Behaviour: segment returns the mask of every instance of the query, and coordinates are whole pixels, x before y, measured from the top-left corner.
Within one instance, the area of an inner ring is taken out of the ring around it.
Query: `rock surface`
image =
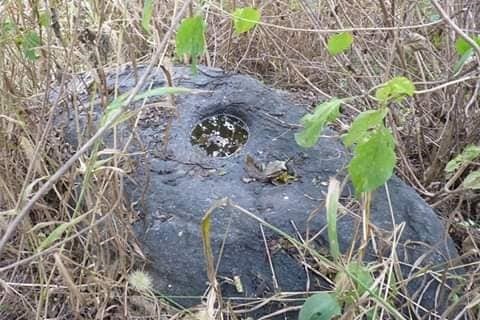
[[[138,238],[150,260],[149,268],[159,292],[168,296],[202,296],[208,286],[206,264],[203,252],[200,226],[203,216],[216,200],[225,197],[264,220],[294,237],[311,238],[316,234],[315,244],[326,249],[327,241],[324,202],[329,177],[343,179],[349,155],[334,132],[329,130],[314,148],[304,150],[294,142],[295,125],[307,110],[286,99],[285,95],[267,87],[247,76],[223,73],[219,70],[201,67],[197,75],[192,75],[189,68],[175,66],[173,76],[175,85],[209,91],[203,93],[176,97],[178,117],[173,119],[169,130],[168,145],[164,145],[165,117],[157,116],[155,107],[148,109],[146,118],[140,122],[137,132],[146,153],[146,157],[139,157],[136,171],[131,174],[132,182],[127,183],[126,192],[144,218],[134,225]],[[298,252],[287,246],[280,236],[264,226],[264,237],[258,222],[238,210],[227,208],[215,210],[212,219],[212,244],[218,268],[217,276],[225,296],[250,297],[267,297],[278,291],[304,291],[326,288],[325,283],[310,273],[308,283],[305,268],[297,258]],[[371,218],[377,238],[375,246],[369,246],[366,259],[372,261],[383,261],[390,256],[393,224],[405,224],[395,253],[403,263],[403,277],[407,278],[421,266],[434,267],[457,255],[454,245],[432,209],[406,184],[395,177],[388,182],[388,195],[383,187],[374,193]],[[249,140],[240,151],[227,158],[215,158],[207,156],[190,142],[190,134],[195,124],[205,117],[221,113],[231,114],[243,120],[249,128]],[[250,179],[245,168],[245,160],[247,153],[259,162],[287,161],[297,180],[278,186],[270,182]],[[408,296],[415,301],[419,301],[429,310],[442,311],[446,306],[445,299],[437,296],[438,282],[429,276],[420,276],[408,283]],[[338,233],[341,250],[345,252],[350,248],[355,235],[361,236],[361,218],[346,211],[338,221]],[[126,91],[135,85],[134,73],[128,69],[118,75],[120,93]],[[158,86],[165,85],[163,72],[152,73],[148,85]],[[239,278],[243,286],[243,293],[238,292],[230,279]],[[342,203],[347,204],[352,192],[351,186],[346,186]],[[119,131],[121,136],[127,137],[131,129],[123,126]],[[107,78],[110,87],[117,80],[114,74]],[[198,300],[180,300],[179,303],[198,303]],[[137,72],[141,74],[145,68],[140,67]],[[267,246],[272,260],[268,260]],[[70,137],[74,136],[74,131],[70,130]]]

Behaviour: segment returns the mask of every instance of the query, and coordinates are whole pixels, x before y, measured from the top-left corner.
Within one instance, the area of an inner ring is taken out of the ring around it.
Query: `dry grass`
[[[458,294],[467,304],[478,300],[480,287],[478,258],[480,239],[479,194],[459,189],[459,180],[452,181],[443,171],[446,162],[468,145],[478,143],[480,138],[479,59],[470,63],[456,76],[451,69],[457,59],[453,43],[457,36],[447,21],[434,21],[437,10],[428,0],[374,1],[310,1],[306,0],[254,1],[262,11],[262,23],[250,34],[239,36],[232,33],[230,14],[233,5],[251,4],[251,1],[212,1],[195,1],[194,10],[202,10],[208,24],[208,51],[201,63],[250,74],[274,86],[298,92],[298,97],[312,103],[332,96],[357,98],[344,111],[345,116],[338,124],[339,129],[361,110],[371,108],[374,102],[369,96],[371,89],[395,75],[406,75],[416,83],[418,94],[408,104],[396,105],[390,121],[398,142],[398,174],[436,208],[456,241],[464,263],[469,271],[464,291]],[[63,88],[76,72],[90,72],[93,76],[92,90],[99,92],[104,107],[111,93],[105,86],[105,74],[119,65],[147,63],[171,26],[171,20],[184,2],[164,0],[156,2],[153,33],[149,36],[140,27],[143,1],[30,1],[8,0],[0,4],[0,235],[4,233],[13,218],[48,178],[64,164],[72,153],[53,124],[53,116],[64,104],[51,98],[53,88]],[[62,319],[183,318],[186,312],[170,306],[147,288],[129,285],[129,274],[142,267],[144,260],[128,226],[136,218],[122,197],[122,173],[115,170],[100,170],[87,177],[78,168],[89,160],[84,156],[64,173],[51,190],[34,205],[0,255],[0,319]],[[459,0],[440,3],[456,25],[469,34],[480,34],[480,2]],[[337,57],[329,56],[325,49],[326,36],[341,28],[354,32],[355,44],[351,52]],[[36,31],[42,39],[36,62],[26,59],[19,39],[30,30]],[[58,225],[70,222],[69,228],[49,246],[38,248]],[[393,266],[387,263],[378,267],[383,278]],[[40,26],[41,18],[46,12],[52,17],[47,26]],[[173,57],[173,43],[165,51],[165,61]],[[474,320],[479,311],[473,308],[463,310]],[[79,206],[79,183],[82,179],[85,192]],[[126,159],[119,153],[114,156],[114,166]],[[16,28],[8,33],[4,25],[8,20]],[[65,92],[62,98],[72,100],[71,92]],[[290,298],[288,293],[275,298],[280,300]],[[476,168],[479,164],[472,164],[464,174]]]

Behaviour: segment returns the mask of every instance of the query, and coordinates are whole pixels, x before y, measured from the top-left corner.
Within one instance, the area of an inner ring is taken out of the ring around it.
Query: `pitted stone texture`
[[[329,177],[343,179],[349,155],[333,131],[327,130],[316,146],[310,149],[303,149],[295,143],[294,136],[296,125],[307,110],[286,99],[284,95],[247,76],[225,73],[220,70],[201,67],[197,75],[193,75],[188,67],[174,67],[173,78],[176,86],[199,89],[204,92],[176,97],[178,117],[173,118],[168,137],[168,146],[164,146],[163,132],[166,122],[142,122],[137,130],[146,151],[146,157],[137,159],[137,170],[130,176],[135,183],[127,183],[126,189],[131,201],[138,201],[137,208],[145,217],[135,225],[136,233],[150,261],[149,268],[158,290],[168,296],[202,296],[208,284],[205,259],[203,253],[200,226],[204,214],[216,200],[225,197],[294,237],[310,238],[326,225],[324,202]],[[238,210],[226,208],[216,210],[212,217],[212,241],[215,257],[219,260],[218,277],[225,295],[255,297],[272,295],[275,291],[302,291],[321,288],[324,283],[311,274],[308,289],[305,267],[296,259],[297,251],[285,245],[280,236],[265,227],[266,245],[263,238],[259,223]],[[397,256],[404,262],[403,275],[406,279],[413,264],[434,267],[457,255],[454,245],[432,209],[406,184],[394,177],[388,183],[391,211],[386,190],[382,187],[374,193],[371,219],[377,230],[387,238],[391,235],[393,215],[396,224],[405,224],[396,252]],[[225,159],[208,157],[190,144],[190,131],[200,119],[220,113],[233,115],[243,120],[249,127],[249,140],[240,151]],[[288,160],[297,177],[297,181],[284,185],[255,181],[246,184],[245,158],[248,153],[262,163]],[[409,283],[409,294],[413,300],[420,300],[428,310],[444,310],[447,304],[435,305],[438,283],[430,277],[420,277]],[[345,212],[337,223],[340,246],[344,253],[349,249],[355,234],[361,235],[361,219]],[[391,250],[385,241],[379,239],[375,251],[369,247],[365,258],[370,261],[382,261],[382,257],[389,257]],[[127,70],[118,75],[120,93],[124,92],[135,85],[134,72]],[[154,72],[148,84],[165,85],[163,72]],[[238,293],[231,281],[235,277],[240,277],[245,292]],[[317,245],[325,246],[328,242],[325,230],[314,240]],[[120,136],[127,136],[130,128],[119,128]],[[113,86],[116,76],[112,75],[108,77],[109,86]],[[351,196],[351,187],[346,187],[343,197]],[[271,251],[272,265],[267,258],[266,246]],[[141,75],[145,68],[141,67],[136,72]],[[273,270],[279,287],[273,280]],[[223,244],[222,256],[218,257]]]

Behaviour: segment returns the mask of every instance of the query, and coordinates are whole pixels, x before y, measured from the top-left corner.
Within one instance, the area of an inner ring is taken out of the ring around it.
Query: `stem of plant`
[[[365,192],[361,194],[362,200],[362,216],[363,220],[362,227],[362,244],[360,249],[359,252],[360,259],[363,259],[364,254],[367,246],[370,232],[370,225],[369,227],[370,219],[371,201],[371,197],[372,193],[370,192]]]

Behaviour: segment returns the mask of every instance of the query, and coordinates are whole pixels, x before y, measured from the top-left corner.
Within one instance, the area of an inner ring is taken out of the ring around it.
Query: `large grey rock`
[[[208,284],[200,227],[202,218],[209,207],[218,199],[226,197],[255,215],[298,239],[298,232],[305,239],[313,236],[326,225],[324,202],[329,177],[343,179],[349,155],[333,131],[328,131],[315,148],[303,149],[294,142],[295,125],[307,110],[286,99],[284,95],[247,76],[224,73],[220,70],[201,68],[197,75],[192,75],[189,68],[174,67],[174,85],[204,90],[209,93],[178,96],[176,99],[179,117],[173,117],[168,136],[168,144],[163,146],[166,119],[161,116],[155,120],[155,108],[147,110],[147,115],[138,128],[138,135],[146,151],[146,156],[137,158],[136,170],[130,175],[135,183],[128,183],[126,190],[131,201],[137,201],[137,208],[144,218],[135,225],[137,236],[150,261],[149,268],[158,290],[168,296],[202,296]],[[297,291],[326,288],[323,281],[310,274],[310,287],[307,287],[306,271],[297,258],[298,252],[286,246],[279,235],[264,227],[272,261],[270,265],[259,223],[241,212],[227,207],[214,211],[211,237],[216,261],[220,260],[217,275],[225,296],[263,297],[273,294],[276,290]],[[389,243],[393,227],[392,216],[396,225],[405,224],[399,243],[394,250],[402,263],[403,278],[409,278],[407,295],[414,301],[419,301],[430,312],[445,310],[448,290],[444,296],[438,295],[439,283],[429,275],[411,276],[424,266],[441,271],[441,264],[457,255],[454,245],[432,209],[406,184],[395,177],[388,182],[391,209],[384,187],[374,193],[371,220],[376,227],[376,246],[369,246],[366,259],[372,261],[381,261],[392,253]],[[215,158],[207,156],[190,143],[190,133],[195,124],[204,117],[222,113],[233,114],[249,126],[249,141],[239,152],[227,158]],[[278,185],[263,181],[248,181],[245,166],[245,158],[248,153],[263,163],[288,159],[298,179],[290,184]],[[341,250],[345,253],[351,246],[355,235],[361,236],[361,219],[351,213],[344,213],[337,223]],[[119,89],[122,93],[135,85],[134,72],[128,69],[118,74]],[[148,84],[155,86],[165,85],[163,72],[154,72]],[[320,249],[328,244],[325,229],[314,241]],[[244,293],[237,292],[233,284],[225,279],[241,278]],[[127,137],[130,132],[129,127],[121,127],[119,135]],[[343,196],[351,199],[351,186],[346,186]],[[108,82],[111,87],[116,80],[116,75],[108,75]],[[178,300],[190,305],[196,300]],[[277,289],[273,280],[272,268],[278,284]],[[145,68],[141,67],[136,71],[140,75]],[[92,118],[98,118],[97,110]],[[74,134],[70,127],[70,138]]]

